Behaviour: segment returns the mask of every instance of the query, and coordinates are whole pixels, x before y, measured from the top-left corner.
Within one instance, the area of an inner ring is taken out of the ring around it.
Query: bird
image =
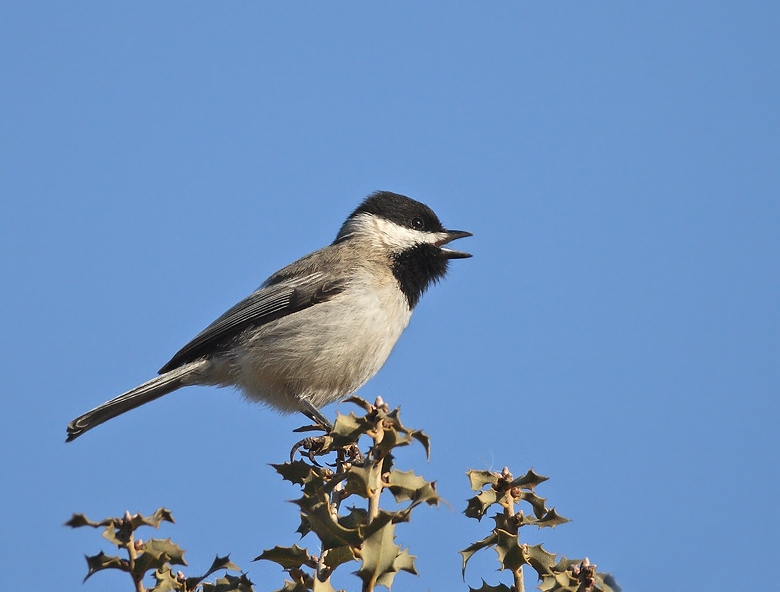
[[[378,191],[365,198],[346,220],[332,243],[301,258],[271,275],[258,289],[224,313],[176,353],[152,379],[84,413],[67,425],[67,443],[102,423],[181,388],[194,385],[237,387],[247,399],[276,409],[283,414],[300,412],[327,430],[332,425],[319,409],[354,393],[380,370],[406,326],[424,291],[445,277],[450,259],[471,258],[471,254],[445,247],[456,239],[472,236],[470,232],[445,229],[433,210],[419,201],[388,191]]]

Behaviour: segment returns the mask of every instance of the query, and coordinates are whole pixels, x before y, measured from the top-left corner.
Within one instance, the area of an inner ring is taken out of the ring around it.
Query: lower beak
[[[444,257],[448,259],[453,259],[468,258],[472,256],[470,253],[466,253],[445,248],[442,246],[458,239],[472,236],[472,233],[466,231],[452,230],[447,230],[445,238],[437,243]]]

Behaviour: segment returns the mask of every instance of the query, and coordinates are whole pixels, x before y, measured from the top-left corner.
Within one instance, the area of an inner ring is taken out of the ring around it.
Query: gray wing
[[[271,283],[273,277],[251,295],[228,310],[186,345],[164,366],[159,370],[160,374],[170,371],[196,359],[216,353],[228,346],[232,338],[250,326],[258,326],[310,307],[329,299],[344,290],[344,282],[335,281],[324,273],[317,272],[295,279],[281,279],[276,283]]]

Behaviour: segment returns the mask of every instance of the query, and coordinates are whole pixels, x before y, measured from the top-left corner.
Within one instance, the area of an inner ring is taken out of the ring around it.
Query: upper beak
[[[440,248],[444,257],[448,259],[467,258],[473,256],[469,253],[447,249],[442,246],[457,239],[473,236],[472,233],[466,231],[452,230],[447,230],[445,233],[446,237],[436,243]]]

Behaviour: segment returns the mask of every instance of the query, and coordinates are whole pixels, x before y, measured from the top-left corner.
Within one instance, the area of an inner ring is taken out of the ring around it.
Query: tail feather
[[[90,429],[124,413],[159,398],[193,382],[188,379],[191,375],[202,368],[207,362],[203,360],[198,360],[182,366],[152,379],[79,416],[68,424],[66,442],[70,442]]]

